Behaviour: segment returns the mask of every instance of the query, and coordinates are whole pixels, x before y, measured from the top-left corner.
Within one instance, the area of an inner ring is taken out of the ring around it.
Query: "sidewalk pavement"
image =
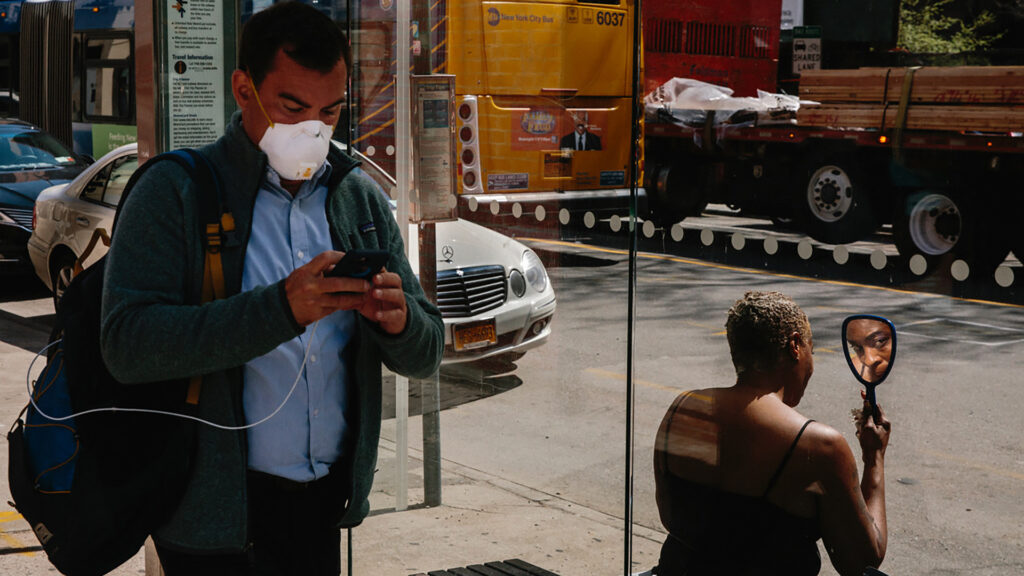
[[[380,450],[380,468],[371,501],[371,516],[353,532],[353,574],[406,576],[418,573],[517,558],[563,576],[623,574],[624,527],[620,512],[611,515],[575,502],[448,461],[442,461],[442,506],[427,508],[415,503],[422,502],[421,453],[409,448],[410,509],[397,513],[393,490],[394,444],[382,439]],[[57,573],[46,559],[27,523],[4,500],[0,507],[0,574],[15,576],[49,575]],[[632,574],[646,570],[655,565],[664,533],[634,525]],[[141,552],[110,574],[117,576],[136,576],[147,574],[145,553]],[[343,574],[347,563],[343,532]],[[2,454],[6,463],[6,444]]]

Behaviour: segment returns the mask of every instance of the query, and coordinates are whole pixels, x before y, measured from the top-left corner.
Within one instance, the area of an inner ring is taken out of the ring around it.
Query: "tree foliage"
[[[899,39],[900,47],[915,53],[957,53],[984,50],[1000,39],[1004,33],[996,28],[996,15],[987,9],[979,12],[972,17],[963,15],[963,11],[957,9],[956,0],[901,0]]]

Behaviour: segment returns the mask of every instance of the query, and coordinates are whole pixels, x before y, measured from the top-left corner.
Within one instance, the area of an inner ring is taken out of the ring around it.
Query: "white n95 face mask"
[[[332,127],[318,120],[311,120],[293,124],[273,123],[263,106],[257,90],[250,76],[250,84],[260,109],[269,125],[258,145],[261,150],[267,154],[270,166],[285,180],[310,180],[324,163],[330,148],[330,141],[333,131]]]
[[[271,123],[259,143],[259,148],[267,154],[270,166],[285,180],[310,180],[325,162],[329,150],[332,131],[330,126],[318,120],[310,120],[294,124]]]

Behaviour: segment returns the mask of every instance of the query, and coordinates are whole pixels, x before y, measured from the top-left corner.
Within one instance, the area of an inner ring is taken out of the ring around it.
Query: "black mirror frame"
[[[885,381],[890,374],[892,370],[897,351],[897,333],[894,324],[888,319],[881,316],[866,314],[856,314],[848,317],[844,320],[841,330],[841,338],[845,357],[848,365],[858,381],[869,388],[869,392],[873,392],[873,388]],[[849,323],[855,320],[863,320],[865,319],[883,322],[890,327],[892,337],[891,350],[889,364],[883,376],[876,382],[869,382],[860,375],[854,365],[846,336],[847,330]]]

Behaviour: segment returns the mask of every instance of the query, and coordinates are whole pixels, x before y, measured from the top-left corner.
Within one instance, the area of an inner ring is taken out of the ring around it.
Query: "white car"
[[[473,361],[500,355],[519,357],[527,350],[543,344],[550,334],[556,298],[542,261],[531,249],[511,238],[462,219],[436,225],[437,267],[437,301],[445,323],[444,364]],[[85,268],[100,258],[107,250],[97,230],[109,231],[117,204],[126,183],[138,165],[137,144],[130,144],[116,149],[101,158],[69,184],[50,187],[40,193],[35,205],[35,226],[28,244],[29,254],[37,274],[51,290],[57,304],[72,276],[75,263],[96,235],[96,246],[82,263]],[[369,159],[359,156],[364,171],[386,190],[394,189],[394,181]],[[410,224],[410,246],[417,247],[415,224]],[[418,256],[414,248],[410,261],[417,268]]]

